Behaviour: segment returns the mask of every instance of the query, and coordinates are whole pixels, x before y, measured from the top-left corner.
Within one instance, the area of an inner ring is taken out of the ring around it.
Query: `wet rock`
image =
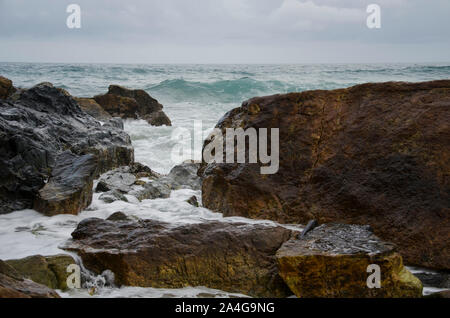
[[[125,213],[118,211],[120,212],[116,212],[109,216],[106,220],[109,221],[129,221],[131,220]]]
[[[142,90],[133,90],[115,85],[111,85],[107,94],[95,96],[94,99],[99,104],[110,114],[115,117],[138,119],[144,119],[150,124],[156,126],[160,126],[164,125],[171,126],[171,121],[162,110],[163,106],[156,100]]]
[[[82,110],[96,119],[100,121],[106,122],[113,118],[112,117],[108,112],[107,112],[92,98],[74,98]]]
[[[201,180],[197,173],[200,164],[191,162],[186,162],[181,164],[174,167],[167,176],[164,176],[161,180],[167,184],[172,190],[176,190],[184,188],[187,188],[195,190],[201,190]]]
[[[116,201],[121,201],[128,202],[128,200],[123,194],[116,190],[112,190],[107,192],[106,192],[101,195],[100,195],[99,199],[106,203],[112,203]]]
[[[46,185],[48,179],[50,184],[56,177],[52,170],[61,168],[58,164],[58,158],[64,151],[70,151],[75,155],[86,159],[88,154],[94,155],[96,160],[95,176],[114,168],[133,163],[134,159],[134,154],[130,138],[126,133],[118,129],[110,127],[102,127],[98,121],[84,113],[72,97],[63,90],[55,88],[49,83],[43,83],[29,89],[18,91],[9,100],[0,100],[0,174],[2,178],[0,182],[0,214],[28,208],[32,208],[39,191]],[[79,208],[69,204],[67,211],[61,209],[60,213],[71,213]],[[80,170],[84,170],[75,159],[73,167]],[[85,197],[82,202],[88,203],[90,199]],[[80,180],[75,172],[74,179]],[[90,160],[85,161],[90,166]],[[66,176],[71,175],[67,170]],[[71,181],[69,176],[66,181]],[[85,179],[89,183],[89,178]]]
[[[360,85],[346,89],[312,91],[255,98],[243,103],[241,107],[228,112],[216,126],[224,131],[228,128],[279,128],[279,171],[272,175],[261,175],[259,164],[204,164],[200,170],[203,179],[202,200],[204,206],[227,216],[240,216],[258,219],[269,219],[285,223],[305,223],[314,218],[320,223],[335,222],[353,224],[370,224],[379,238],[395,243],[407,264],[450,270],[450,185],[448,177],[450,159],[450,80],[421,83],[403,83],[395,82]]]
[[[281,227],[239,223],[212,222],[174,227],[174,225],[152,220],[129,221],[123,220],[116,222],[94,218],[83,220],[72,234],[73,240],[69,240],[62,248],[76,252],[82,259],[85,266],[97,274],[109,269],[115,274],[115,282],[119,285],[164,288],[179,288],[189,286],[202,286],[259,297],[285,297],[291,294],[277,272],[275,254],[279,247],[291,237],[291,231]]]
[[[22,277],[16,270],[6,263],[0,259],[0,298],[59,298],[59,295],[54,291],[46,286],[36,283],[28,279]]]
[[[55,166],[54,166],[49,180],[39,192],[34,202],[34,209],[46,215],[51,216],[59,214],[72,214],[76,215],[89,205],[92,200],[92,188],[97,166],[96,158],[92,155],[77,156],[72,153],[67,151],[58,155]]]
[[[122,167],[117,169],[116,169],[106,173],[106,174],[102,175],[96,188],[96,192],[105,192],[109,191],[114,190],[124,193],[128,193],[133,189],[132,187],[136,181],[136,177],[132,174],[128,172],[128,167]]]
[[[76,262],[70,255],[61,255],[49,256],[45,257],[40,255],[31,256],[23,259],[11,260],[5,262],[12,267],[21,275],[35,282],[46,286],[52,289],[56,289],[67,290],[67,278],[69,274],[67,272],[67,267],[72,264],[76,264]]]
[[[293,239],[283,244],[277,252],[277,257],[280,275],[297,297],[306,298],[312,298],[321,297],[328,298],[403,297],[422,297],[422,283],[403,266],[401,255],[395,252],[393,245],[382,241],[375,236],[368,226],[333,224],[327,224],[312,230],[303,237]],[[374,264],[381,267],[381,288],[368,288],[367,283],[369,275],[367,271],[368,267]]]
[[[5,99],[7,98],[15,92],[15,89],[13,85],[12,81],[4,77],[0,76],[0,99]]]
[[[195,207],[199,207],[199,203],[197,197],[195,196],[193,196],[186,201],[191,205]]]
[[[111,127],[116,128],[122,130],[124,130],[124,123],[122,119],[118,117],[113,117],[115,118],[112,118],[103,125],[106,127]]]
[[[159,181],[151,181],[146,183],[142,186],[136,187],[131,191],[130,190],[129,194],[134,196],[140,201],[147,200],[151,200],[161,198],[169,198],[170,196],[171,190],[166,184]]]

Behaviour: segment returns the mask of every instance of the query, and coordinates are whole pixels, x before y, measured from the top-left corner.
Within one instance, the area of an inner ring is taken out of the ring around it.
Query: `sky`
[[[374,63],[397,62],[450,62],[450,0],[183,0],[0,0],[0,61],[5,62],[127,63]],[[81,7],[81,29],[69,29],[65,23],[69,15],[66,11],[67,6],[74,3]],[[373,3],[381,7],[381,29],[371,29],[367,27],[367,6]]]

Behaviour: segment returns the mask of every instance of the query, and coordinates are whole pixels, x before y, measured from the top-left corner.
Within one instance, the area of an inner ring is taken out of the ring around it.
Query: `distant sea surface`
[[[30,87],[41,82],[47,81],[67,90],[74,96],[87,97],[106,93],[110,84],[117,84],[132,88],[145,90],[164,105],[164,110],[174,123],[172,128],[164,127],[160,128],[150,127],[142,122],[127,122],[126,129],[130,133],[136,149],[136,159],[147,164],[157,171],[166,173],[175,163],[168,160],[173,143],[170,139],[171,132],[177,127],[184,127],[192,129],[194,120],[202,120],[204,129],[211,129],[227,111],[239,106],[243,101],[253,97],[280,93],[295,92],[316,89],[333,89],[347,87],[357,84],[369,82],[398,81],[424,81],[440,79],[450,79],[450,62],[435,64],[349,64],[241,65],[192,65],[88,64],[0,63],[0,74],[12,80],[17,87]]]

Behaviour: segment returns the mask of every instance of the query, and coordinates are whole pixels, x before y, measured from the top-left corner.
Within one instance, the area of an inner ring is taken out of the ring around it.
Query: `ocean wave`
[[[270,80],[262,81],[253,79],[249,77],[242,77],[242,78],[231,80],[222,80],[211,82],[203,82],[189,81],[182,79],[178,79],[166,80],[158,84],[145,88],[152,94],[176,101],[200,101],[207,100],[214,101],[219,100],[222,102],[235,102],[244,100],[255,96],[266,95],[273,93],[283,93],[291,91],[298,91],[300,88],[278,80]]]

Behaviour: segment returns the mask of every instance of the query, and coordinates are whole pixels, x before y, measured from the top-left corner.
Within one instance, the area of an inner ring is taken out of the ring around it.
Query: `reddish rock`
[[[73,240],[66,243],[64,248],[76,252],[82,259],[85,266],[96,273],[101,273],[106,270],[111,270],[115,275],[115,283],[119,285],[162,288],[180,288],[188,286],[202,286],[259,297],[285,297],[292,294],[278,274],[275,255],[280,246],[291,237],[291,231],[282,227],[239,223],[211,222],[197,224],[178,226],[152,220],[130,220],[125,215],[117,213],[107,220],[93,218],[83,220],[72,234]]]
[[[11,94],[15,92],[15,89],[13,85],[12,81],[4,77],[0,76],[0,99],[4,99],[8,98]]]
[[[95,96],[94,99],[106,112],[115,117],[138,119],[144,119],[150,124],[156,126],[160,126],[164,125],[171,126],[171,122],[170,120],[163,111],[163,107],[157,100],[153,98],[143,90],[133,90],[115,85],[111,85],[107,94]]]
[[[280,128],[280,168],[278,174],[261,176],[259,164],[204,164],[199,173],[203,175],[203,203],[205,207],[221,212],[226,216],[240,216],[262,219],[270,219],[285,223],[305,223],[312,218],[322,223],[331,222],[358,224],[370,224],[379,238],[396,243],[406,263],[445,269],[450,267],[450,80],[420,83],[409,83],[397,82],[358,85],[347,89],[310,91],[250,99],[224,116],[217,126],[223,130],[228,127]]]

